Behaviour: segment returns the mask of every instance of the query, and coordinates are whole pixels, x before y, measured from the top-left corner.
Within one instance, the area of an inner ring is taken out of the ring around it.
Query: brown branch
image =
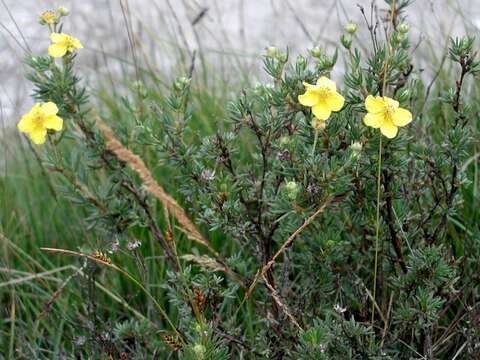
[[[287,304],[283,301],[277,291],[269,282],[265,275],[262,275],[263,278],[267,287],[270,291],[272,298],[280,309],[281,309],[290,321],[298,330],[303,331],[303,329],[299,324],[295,317],[293,315]]]
[[[383,183],[385,194],[385,208],[383,212],[383,216],[387,224],[389,231],[390,235],[390,239],[394,249],[398,262],[403,272],[403,273],[407,273],[407,267],[404,260],[402,252],[401,244],[401,240],[398,235],[394,225],[393,212],[393,202],[392,195],[390,190],[390,186],[391,174],[386,170],[384,170],[383,175]]]
[[[440,221],[430,238],[427,239],[427,243],[433,244],[441,230],[446,226],[447,220],[447,211],[452,207],[455,196],[459,188],[458,179],[458,165],[452,158],[452,170],[450,184],[450,189],[445,197],[446,204],[446,208],[443,213]],[[455,119],[454,129],[457,128],[459,119],[464,119],[464,116],[461,112],[461,93],[465,78],[468,73],[469,63],[468,65],[468,60],[462,57],[460,60],[461,70],[460,79],[456,83],[456,90],[452,107],[456,114]]]
[[[164,236],[161,230],[156,222],[152,213],[148,205],[146,200],[138,190],[133,186],[126,181],[122,181],[121,185],[130,191],[133,195],[140,206],[141,206],[145,213],[147,218],[148,226],[154,237],[159,241],[167,256],[171,265],[175,270],[175,271],[179,271],[178,264],[176,260],[175,251],[174,249]]]
[[[342,196],[329,196],[318,209],[318,210],[309,217],[304,222],[284,243],[281,247],[275,254],[262,268],[258,270],[253,281],[245,295],[244,301],[250,297],[259,279],[264,276],[269,269],[274,265],[277,258],[284,252],[288,249],[295,239],[304,229],[310,225],[317,216],[324,212],[327,207],[334,202],[339,201],[344,197]]]

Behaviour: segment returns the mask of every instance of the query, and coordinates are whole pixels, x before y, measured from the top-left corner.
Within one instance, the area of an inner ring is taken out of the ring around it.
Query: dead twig
[[[333,201],[338,201],[338,197],[329,196],[318,209],[318,210],[309,217],[304,222],[284,243],[281,247],[274,255],[262,268],[258,270],[253,281],[245,295],[244,301],[250,297],[259,279],[264,276],[269,269],[274,265],[277,258],[291,245],[294,240],[305,228],[309,226],[311,222],[327,208]]]
[[[276,290],[269,282],[265,275],[261,275],[267,287],[270,291],[270,293],[273,299],[276,303],[277,305],[284,313],[290,321],[298,330],[303,331],[303,328],[301,327],[296,319],[291,312],[287,304],[282,300],[280,296]]]

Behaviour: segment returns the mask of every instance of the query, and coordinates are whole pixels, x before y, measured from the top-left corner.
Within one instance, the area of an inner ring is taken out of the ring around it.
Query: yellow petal
[[[383,112],[384,110],[385,104],[383,98],[378,96],[376,97],[370,95],[366,98],[365,103],[366,110],[370,113],[376,113]]]
[[[411,112],[407,110],[402,108],[397,108],[393,114],[393,121],[394,125],[399,126],[404,126],[408,124],[412,121],[413,118]]]
[[[386,104],[391,106],[396,109],[399,107],[399,102],[393,99],[387,97],[383,97],[384,101]]]
[[[308,90],[312,90],[313,88],[313,90],[317,88],[317,86],[315,85],[310,84],[306,82],[303,82],[304,87]]]
[[[312,108],[312,112],[318,119],[322,120],[326,120],[330,117],[331,111],[327,103],[325,102],[320,102],[313,106]]]
[[[33,143],[38,144],[38,145],[41,144],[45,143],[47,130],[43,128],[41,128],[29,133],[29,136]]]
[[[397,135],[398,131],[398,127],[396,126],[392,123],[388,121],[386,121],[382,123],[380,129],[381,133],[388,138],[392,139],[393,138]]]
[[[363,120],[365,125],[375,128],[379,128],[382,124],[384,121],[384,119],[383,114],[379,113],[367,113],[364,118]]]
[[[307,90],[305,94],[301,95],[298,96],[298,100],[300,103],[301,104],[305,106],[313,106],[318,103],[319,99],[319,98],[318,94],[312,91],[308,90]]]
[[[56,115],[58,112],[58,108],[56,104],[52,102],[48,102],[42,105],[41,106],[41,110],[45,116],[47,116]]]
[[[48,50],[48,54],[52,57],[57,58],[62,57],[66,54],[67,50],[67,48],[63,45],[57,44],[53,44],[49,46]]]
[[[75,38],[73,38],[72,41],[73,46],[77,49],[82,49],[83,47],[82,43],[77,39]]]
[[[17,128],[22,132],[27,133],[31,131],[32,131],[33,125],[34,125],[32,116],[29,114],[27,114],[23,116],[22,117],[18,124],[17,123]]]
[[[63,119],[55,115],[53,115],[48,117],[44,120],[44,124],[45,128],[53,130],[58,131],[62,130],[63,126]]]
[[[59,43],[64,41],[65,37],[65,35],[61,33],[57,33],[53,32],[52,34],[51,32],[50,38],[53,43]]]
[[[17,125],[17,128],[22,132],[30,132],[34,128],[35,124],[33,120],[37,115],[41,105],[38,103],[36,103],[27,114],[23,115],[20,121]]]
[[[321,76],[317,81],[316,85],[320,87],[325,87],[329,89],[333,92],[336,92],[336,83],[328,78],[324,76]]]
[[[341,96],[338,92],[334,92],[327,98],[327,102],[330,108],[330,110],[335,111],[339,111],[343,108],[345,100],[343,96]]]

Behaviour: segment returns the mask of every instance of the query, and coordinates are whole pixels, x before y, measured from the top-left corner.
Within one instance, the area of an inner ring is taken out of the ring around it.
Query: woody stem
[[[312,157],[314,156],[317,142],[318,140],[318,136],[319,130],[317,129],[315,129],[314,141],[312,151]]]
[[[373,288],[372,295],[371,318],[372,333],[371,340],[372,344],[374,337],[373,326],[374,328],[375,311],[375,307],[376,289],[377,281],[378,259],[379,246],[380,228],[380,212],[381,190],[381,176],[382,154],[382,136],[380,132],[378,156],[377,181],[377,188],[376,221],[376,227],[375,248],[374,271]]]

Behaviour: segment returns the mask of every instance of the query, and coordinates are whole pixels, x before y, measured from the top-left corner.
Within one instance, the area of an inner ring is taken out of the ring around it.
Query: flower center
[[[38,127],[42,127],[44,122],[44,116],[40,112],[36,112],[32,118],[34,125]]]
[[[321,99],[325,99],[330,96],[331,92],[331,91],[328,87],[322,86],[317,89],[317,93],[318,95]]]
[[[74,43],[74,41],[72,37],[71,36],[67,36],[64,40],[64,46],[68,48],[67,49],[71,50],[75,48]]]
[[[395,107],[389,104],[384,106],[384,114],[385,118],[390,119],[392,119],[395,111]]]
[[[45,12],[41,14],[41,19],[47,23],[48,24],[54,24],[56,20],[56,16],[54,12],[50,11],[45,11]]]

